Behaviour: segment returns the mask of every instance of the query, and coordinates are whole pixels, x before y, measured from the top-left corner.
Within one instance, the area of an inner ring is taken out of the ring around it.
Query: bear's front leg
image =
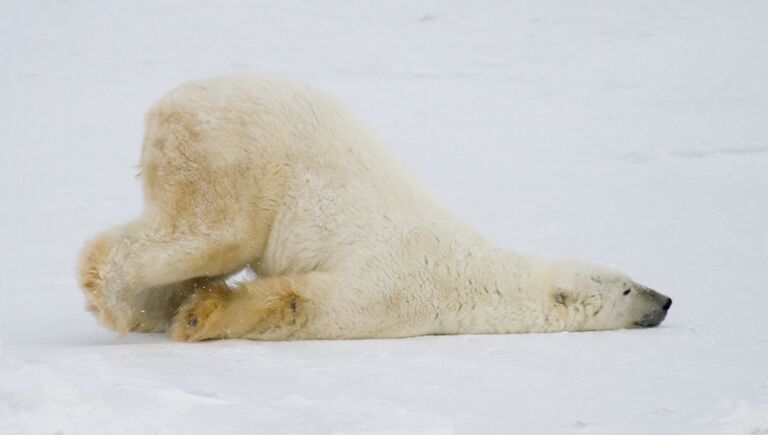
[[[332,284],[332,279],[325,274],[315,273],[300,275],[269,277],[253,282],[239,284],[236,288],[231,289],[222,281],[213,282],[208,285],[198,287],[180,308],[170,328],[171,337],[177,340],[188,341],[196,341],[225,338],[243,338],[263,340],[286,340],[298,338],[317,338],[308,328],[312,320],[316,320],[317,306]]]

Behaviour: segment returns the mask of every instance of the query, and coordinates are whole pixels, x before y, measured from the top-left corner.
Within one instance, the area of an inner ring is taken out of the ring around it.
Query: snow
[[[761,1],[538,1],[462,2],[422,1],[213,2],[172,0],[133,2],[3,0],[0,4],[0,305],[0,434],[465,434],[768,434],[768,197],[768,3]],[[121,339],[98,326],[87,312],[73,273],[77,252],[87,236],[135,217],[142,208],[136,173],[144,110],[162,93],[185,80],[247,70],[289,74],[332,93],[368,122],[449,208],[502,246],[538,255],[577,258],[612,265],[676,300],[662,328],[591,333],[424,337],[396,340],[273,343],[230,341],[190,344],[170,342],[164,335],[131,334]]]

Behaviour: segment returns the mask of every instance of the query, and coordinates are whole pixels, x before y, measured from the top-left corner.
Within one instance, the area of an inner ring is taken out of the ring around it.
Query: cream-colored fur
[[[148,111],[141,163],[146,209],[138,220],[99,235],[85,247],[81,258],[80,279],[90,307],[104,325],[120,331],[169,331],[175,339],[192,340],[232,337],[283,339],[401,337],[428,334],[486,333],[593,330],[656,325],[665,316],[668,298],[632,282],[619,272],[589,265],[536,259],[499,249],[437,205],[365,127],[329,96],[290,80],[260,75],[240,75],[188,83],[168,93]],[[228,288],[223,278],[249,265],[260,279]]]

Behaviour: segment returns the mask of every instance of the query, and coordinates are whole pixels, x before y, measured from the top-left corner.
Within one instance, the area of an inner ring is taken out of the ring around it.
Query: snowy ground
[[[201,1],[110,2],[2,0],[0,8],[0,306],[0,434],[408,434],[768,434],[768,49],[768,3],[761,1],[511,1],[489,2],[227,1],[217,6]],[[144,110],[162,93],[184,80],[246,70],[287,73],[333,93],[369,122],[447,206],[495,241],[519,251],[555,257],[575,257],[616,266],[676,300],[667,321],[658,329],[574,334],[429,337],[398,340],[272,343],[235,341],[180,345],[160,335],[130,335],[120,340],[83,311],[83,299],[72,274],[76,255],[85,237],[138,215],[141,203],[136,171]]]

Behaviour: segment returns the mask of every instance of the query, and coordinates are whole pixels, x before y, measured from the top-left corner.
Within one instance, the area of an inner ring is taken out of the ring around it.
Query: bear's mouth
[[[642,317],[640,320],[634,322],[634,325],[639,327],[646,328],[658,326],[665,318],[668,311],[659,309],[660,310],[655,310],[644,315]]]

